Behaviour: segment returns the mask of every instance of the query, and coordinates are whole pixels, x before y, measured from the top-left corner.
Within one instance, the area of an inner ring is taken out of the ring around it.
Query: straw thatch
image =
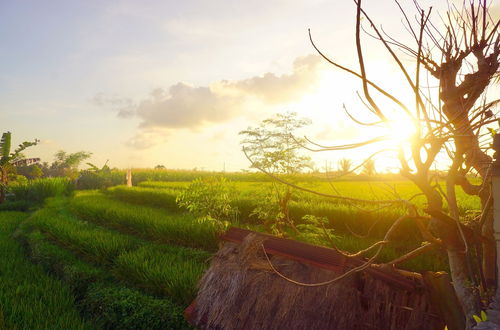
[[[260,235],[248,234],[241,244],[227,242],[214,257],[210,267],[201,280],[195,310],[190,319],[196,326],[207,329],[395,329],[432,329],[439,321],[431,310],[424,290],[402,290],[376,278],[368,272],[357,273],[336,283],[318,287],[305,287],[290,282],[276,275],[270,266],[265,256],[262,243],[266,238]],[[326,281],[340,274],[333,271],[320,268],[275,255],[270,257],[272,263],[281,273],[297,281],[308,283],[316,283]]]

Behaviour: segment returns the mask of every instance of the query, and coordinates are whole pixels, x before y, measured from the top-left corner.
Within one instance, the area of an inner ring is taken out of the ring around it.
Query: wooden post
[[[127,183],[127,187],[132,187],[132,173],[130,168],[128,169],[127,170],[126,177]]]

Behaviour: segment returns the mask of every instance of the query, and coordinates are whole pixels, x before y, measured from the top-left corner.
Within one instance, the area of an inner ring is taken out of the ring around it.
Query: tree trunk
[[[466,329],[470,329],[475,325],[475,321],[473,320],[472,315],[479,315],[480,311],[479,301],[480,301],[478,290],[474,288],[468,275],[466,260],[464,252],[453,248],[447,248],[448,260],[449,258],[450,271],[455,291],[466,316]]]

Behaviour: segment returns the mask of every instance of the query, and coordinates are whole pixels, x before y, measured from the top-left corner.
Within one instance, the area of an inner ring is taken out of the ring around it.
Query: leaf
[[[492,137],[493,137],[497,134],[496,130],[490,127],[486,128],[488,129]]]
[[[477,324],[478,322],[478,324],[482,322],[482,320],[479,316],[475,315],[473,315],[473,317],[476,322]]]
[[[4,164],[7,160],[8,162],[10,152],[11,144],[11,132],[7,132],[3,133],[1,138],[0,141],[0,161]]]
[[[486,315],[485,311],[481,311],[481,317],[482,321],[487,321],[487,313]]]

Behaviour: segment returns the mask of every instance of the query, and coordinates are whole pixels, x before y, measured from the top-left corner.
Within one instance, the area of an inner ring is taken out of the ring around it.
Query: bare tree
[[[323,53],[310,35],[312,45],[324,59],[337,68],[359,79],[362,86],[360,97],[367,109],[366,117],[377,118],[369,124],[366,119],[356,118],[346,109],[347,114],[356,124],[391,128],[391,116],[384,105],[390,102],[414,123],[415,133],[407,142],[394,150],[400,165],[401,174],[416,184],[427,200],[427,208],[420,210],[410,203],[398,199],[377,202],[383,204],[401,203],[409,208],[406,218],[415,221],[422,235],[423,240],[430,243],[398,260],[409,258],[426,251],[431,245],[444,248],[448,257],[454,288],[467,319],[468,329],[474,324],[472,315],[480,313],[480,293],[494,292],[496,284],[496,256],[491,209],[491,158],[487,153],[491,138],[487,125],[497,121],[493,111],[500,100],[487,98],[488,88],[498,76],[500,48],[499,21],[491,18],[489,5],[486,0],[466,2],[459,8],[449,2],[447,12],[432,16],[432,8],[424,9],[417,2],[413,2],[416,14],[412,15],[399,2],[395,2],[401,13],[403,24],[413,41],[409,44],[398,41],[376,25],[359,0],[354,0],[356,6],[355,31],[355,44],[359,66],[358,70],[345,67]],[[398,87],[407,86],[412,96],[410,102],[400,99],[371,79],[364,54],[365,41],[361,38],[363,29],[366,37],[377,40],[402,74],[402,81]],[[456,195],[458,185],[468,194],[475,196],[481,201],[482,212],[467,225],[462,222]],[[349,144],[328,146],[312,143],[313,147],[306,147],[314,151],[330,151],[351,149],[383,141],[385,136],[378,136],[368,140]],[[433,167],[440,156],[447,156],[449,165],[445,175],[446,186],[443,190],[433,174]],[[355,203],[359,202],[376,203],[343,196],[328,195]],[[409,56],[415,60],[407,66],[402,59]],[[480,184],[470,179],[472,174],[480,178]],[[435,82],[440,88],[434,89],[428,86]],[[385,244],[385,240],[375,245],[379,249]],[[296,187],[312,193],[321,194],[309,189]]]
[[[495,246],[493,237],[492,216],[488,213],[491,204],[490,169],[491,159],[486,152],[488,141],[487,125],[496,121],[493,110],[499,101],[486,99],[487,89],[499,71],[500,40],[498,22],[491,18],[487,1],[464,3],[460,9],[449,3],[448,11],[436,22],[431,19],[432,8],[424,10],[414,1],[417,14],[413,17],[396,1],[402,15],[404,24],[414,42],[410,45],[396,40],[379,28],[365,11],[360,0],[355,0],[357,8],[356,17],[356,47],[360,72],[342,66],[320,51],[311,37],[312,46],[332,65],[360,79],[363,91],[362,97],[369,112],[377,117],[377,123],[368,125],[390,125],[390,117],[377,98],[384,97],[395,104],[415,124],[415,134],[409,142],[409,149],[399,147],[398,154],[402,174],[418,186],[427,199],[426,217],[434,230],[428,231],[420,225],[423,237],[443,246],[448,256],[453,284],[464,311],[470,317],[479,311],[479,288],[484,292],[490,291],[496,287]],[[414,97],[412,104],[405,103],[380,86],[368,77],[363,50],[362,31],[362,19],[368,24],[367,34],[379,41],[402,73],[404,81]],[[474,236],[472,230],[461,223],[455,187],[460,185],[466,193],[477,196],[481,201],[483,213],[474,220],[474,227],[479,229]],[[442,191],[431,175],[431,169],[440,153],[448,154],[450,164],[446,177],[446,191]],[[439,84],[438,92],[421,84],[425,73]],[[412,67],[403,65],[402,54],[416,59]],[[475,184],[469,179],[472,172],[481,178],[481,184]],[[350,145],[354,147],[377,142],[381,139],[376,138],[369,141]],[[344,145],[322,148],[322,150],[346,150]],[[473,266],[476,259],[481,259],[482,268],[477,269]],[[365,123],[349,114],[354,121],[361,124]],[[448,205],[448,211],[444,206],[444,200]],[[477,246],[478,238],[481,246]]]

